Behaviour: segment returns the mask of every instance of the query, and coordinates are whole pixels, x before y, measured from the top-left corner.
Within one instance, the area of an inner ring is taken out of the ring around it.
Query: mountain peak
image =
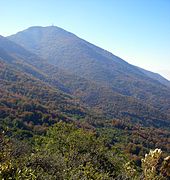
[[[26,29],[15,34],[16,35],[23,33],[28,33],[34,35],[35,32],[37,36],[39,32],[39,34],[43,34],[45,33],[46,35],[50,35],[50,34],[54,36],[55,35],[62,35],[64,34],[69,35],[73,35],[73,34],[59,27],[55,26],[51,25],[53,26],[33,26]]]

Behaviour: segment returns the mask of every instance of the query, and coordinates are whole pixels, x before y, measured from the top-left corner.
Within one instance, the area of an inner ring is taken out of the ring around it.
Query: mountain
[[[61,75],[63,78],[60,77],[61,82],[67,90],[76,96],[78,96],[87,104],[98,109],[104,109],[105,114],[110,114],[114,117],[116,110],[113,110],[116,106],[121,114],[131,114],[132,117],[138,111],[136,107],[142,107],[139,111],[142,109],[149,109],[148,112],[158,111],[160,112],[155,114],[165,114],[169,120],[170,112],[170,88],[160,81],[160,78],[154,78],[143,70],[130,64],[118,57],[80,38],[73,34],[55,26],[48,27],[31,27],[7,38],[18,44],[29,51],[35,54],[39,57],[45,59],[46,63],[50,64],[53,68],[57,67],[58,68],[67,74],[67,78]],[[43,69],[50,76],[58,80],[58,73],[56,73]],[[72,78],[69,79],[69,73]],[[157,120],[161,118],[153,118]],[[66,81],[62,80],[66,78]],[[143,112],[139,115],[143,114]],[[139,104],[141,105],[134,105]]]
[[[100,83],[102,80],[102,83],[106,82],[107,84],[113,81],[117,75],[122,76],[126,79],[126,75],[130,76],[131,78],[135,76],[142,76],[143,74],[136,68],[127,63],[121,59],[106,51],[91,44],[64,30],[60,28],[52,26],[53,27],[32,27],[22,32],[20,32],[15,35],[8,37],[11,40],[21,45],[26,49],[36,54],[40,57],[47,59],[50,64],[56,65],[61,68],[72,72],[77,75]]]
[[[48,27],[32,27],[25,30],[9,37],[8,38],[13,41],[21,45],[28,50],[36,54],[40,57],[47,59],[50,64],[56,65],[64,69],[66,69],[74,73],[79,76],[85,77],[89,79],[104,83],[106,81],[109,83],[111,83],[117,75],[121,75],[125,77],[127,75],[134,78],[134,74],[137,77],[146,75],[146,72],[141,72],[142,70],[129,64],[120,58],[106,51],[79,38],[75,35],[55,26]]]

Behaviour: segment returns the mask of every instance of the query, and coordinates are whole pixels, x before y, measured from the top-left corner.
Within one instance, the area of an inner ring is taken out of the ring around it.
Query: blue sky
[[[88,41],[103,48],[124,59],[130,63],[161,74],[170,80],[170,0],[0,0],[0,34],[4,36],[10,35],[34,25],[47,26],[53,24],[71,32]]]

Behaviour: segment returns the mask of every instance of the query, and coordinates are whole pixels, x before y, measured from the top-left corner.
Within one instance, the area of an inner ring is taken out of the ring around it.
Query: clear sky
[[[114,54],[122,58],[132,64],[137,65],[146,69],[160,73],[170,80],[170,0],[0,0],[0,34],[4,36],[10,35],[27,28],[31,26],[38,26],[36,25],[45,26],[54,25],[65,29],[92,43],[112,52]]]

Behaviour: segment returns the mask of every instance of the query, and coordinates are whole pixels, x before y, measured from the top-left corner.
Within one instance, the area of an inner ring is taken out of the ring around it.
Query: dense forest
[[[18,34],[7,38],[0,36],[0,178],[5,180],[12,179],[16,180],[31,179],[49,180],[58,179],[100,179],[115,179],[119,180],[130,179],[148,180],[170,179],[170,91],[168,81],[164,80],[158,81],[154,74],[145,71],[131,65],[110,53],[87,42],[57,27],[50,27],[44,28],[38,27],[34,27]],[[38,31],[41,35],[41,38],[37,35]],[[71,63],[69,67],[67,60]],[[29,40],[25,37],[32,37]]]

